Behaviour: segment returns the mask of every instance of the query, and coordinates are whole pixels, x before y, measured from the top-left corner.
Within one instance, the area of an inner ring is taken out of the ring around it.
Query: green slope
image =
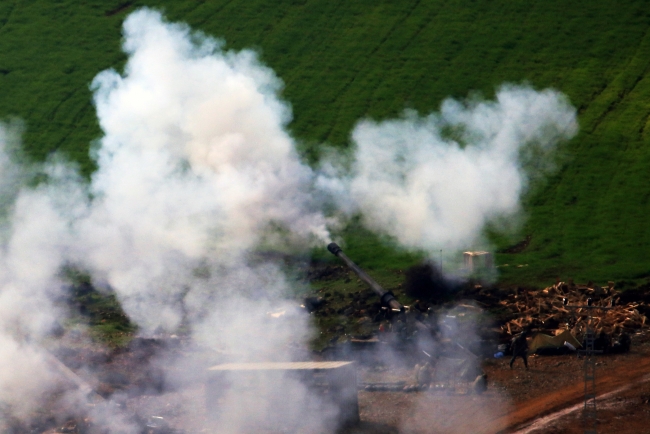
[[[309,159],[317,158],[319,142],[345,146],[355,121],[365,116],[380,118],[397,116],[406,106],[424,112],[435,110],[446,96],[463,97],[477,90],[489,98],[501,82],[528,82],[537,88],[552,86],[567,94],[580,113],[581,134],[563,148],[566,166],[525,201],[529,218],[520,236],[531,235],[531,243],[523,253],[498,255],[504,282],[545,283],[558,277],[582,280],[639,280],[650,276],[650,263],[645,257],[650,248],[650,141],[650,83],[647,72],[650,64],[650,9],[644,1],[591,0],[530,2],[521,0],[383,1],[290,0],[140,1],[3,0],[0,4],[0,117],[18,116],[26,120],[25,147],[38,160],[59,148],[78,161],[86,174],[94,169],[86,154],[88,143],[99,135],[87,85],[98,71],[125,61],[119,47],[121,21],[129,12],[142,5],[162,7],[170,20],[181,20],[211,35],[224,37],[232,48],[254,47],[286,83],[284,96],[293,106],[295,118],[291,128]],[[503,248],[513,241],[500,241]]]

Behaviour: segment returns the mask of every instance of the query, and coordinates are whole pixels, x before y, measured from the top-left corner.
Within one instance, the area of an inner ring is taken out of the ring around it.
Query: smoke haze
[[[247,255],[275,228],[280,227],[302,239],[323,242],[327,239],[326,221],[314,200],[311,188],[312,170],[299,161],[293,141],[284,129],[291,118],[290,109],[276,97],[282,85],[271,70],[261,65],[253,52],[223,52],[219,42],[205,37],[197,45],[186,25],[163,23],[159,13],[143,10],[131,15],[124,23],[124,49],[130,57],[123,76],[114,71],[105,71],[97,76],[92,84],[100,124],[105,134],[97,151],[98,171],[93,175],[91,191],[95,198],[88,216],[78,224],[80,240],[89,249],[82,254],[91,269],[98,270],[119,293],[127,312],[142,326],[150,330],[160,325],[170,330],[179,324],[181,313],[173,304],[183,290],[198,309],[204,302],[199,292],[213,290],[215,282],[193,277],[196,267],[202,267],[212,276],[218,267],[229,275],[242,267]],[[221,288],[230,279],[215,276]],[[242,280],[244,272],[233,280]]]
[[[124,24],[124,50],[130,56],[123,74],[111,70],[100,73],[91,85],[103,136],[92,152],[99,166],[88,186],[63,162],[53,160],[40,169],[49,181],[34,188],[8,188],[7,198],[13,199],[2,260],[0,306],[9,342],[0,356],[0,363],[11,376],[2,386],[6,401],[36,406],[40,395],[58,379],[29,350],[20,350],[27,338],[36,346],[63,314],[56,309],[53,301],[62,296],[64,284],[58,279],[62,266],[71,266],[89,273],[96,284],[113,289],[122,306],[143,335],[175,331],[182,325],[192,332],[194,339],[206,347],[237,360],[286,360],[293,357],[286,348],[304,344],[311,331],[307,315],[288,313],[284,319],[270,321],[269,311],[295,312],[296,308],[286,298],[293,293],[278,265],[250,256],[263,242],[266,249],[279,242],[301,248],[328,241],[327,221],[312,189],[313,170],[299,161],[294,142],[284,129],[291,118],[290,108],[276,97],[282,84],[272,71],[259,63],[253,51],[225,52],[220,42],[191,32],[186,25],[166,23],[158,12],[145,9],[131,14]],[[223,432],[243,432],[242,424],[268,423],[263,397],[247,401],[246,414],[234,412],[223,417]],[[14,185],[22,170],[4,152],[0,161],[6,168],[0,187]],[[310,401],[302,384],[286,380],[286,389],[297,403]],[[300,428],[315,433],[328,417],[300,418]],[[276,410],[273,418],[293,422],[300,405],[295,405],[288,415]],[[3,145],[8,148],[18,133],[6,128],[2,130]],[[279,385],[260,383],[260,396],[266,396]],[[187,381],[196,381],[202,374],[186,372]],[[28,388],[27,376],[39,387]],[[12,381],[20,385],[21,393],[16,393]],[[239,402],[234,395],[228,402]]]
[[[500,89],[494,102],[461,103],[447,99],[440,112],[423,118],[411,113],[399,120],[359,122],[352,135],[355,151],[350,174],[333,164],[319,175],[301,161],[286,125],[292,120],[290,107],[277,96],[283,83],[249,51],[225,51],[222,42],[191,31],[186,25],[165,22],[159,12],[143,9],[130,14],[124,24],[124,49],[129,58],[123,73],[111,70],[99,73],[91,86],[103,136],[91,151],[99,167],[87,184],[70,165],[55,158],[37,168],[22,165],[14,158],[19,126],[0,126],[0,207],[3,217],[0,227],[0,399],[15,417],[36,409],[44,394],[55,387],[60,378],[47,363],[43,343],[55,325],[66,317],[55,301],[66,295],[61,268],[71,266],[91,274],[95,286],[110,287],[143,336],[186,328],[194,341],[232,361],[285,361],[295,356],[287,348],[304,347],[312,332],[308,317],[288,300],[295,290],[278,263],[252,255],[260,249],[289,244],[296,251],[327,243],[334,220],[326,216],[322,199],[327,193],[347,213],[361,212],[368,228],[393,235],[405,247],[434,251],[440,247],[459,249],[477,240],[485,223],[499,216],[516,213],[530,177],[531,158],[548,157],[556,142],[570,138],[576,131],[575,111],[559,92],[509,86]],[[260,382],[255,396],[227,395],[218,425],[222,432],[247,432],[269,423],[268,416],[294,432],[317,432],[331,429],[337,412],[326,407],[298,381],[279,379]],[[135,432],[135,428],[107,406],[96,413],[115,432]],[[284,410],[269,406],[269,398],[280,386],[296,405]],[[204,381],[202,372],[180,367],[177,382]],[[48,180],[33,187],[34,172]],[[268,312],[286,312],[279,320],[272,319]],[[83,396],[68,396],[70,402],[83,402]]]
[[[391,235],[402,245],[427,252],[434,257],[439,248],[454,252],[467,249],[480,242],[482,231],[487,223],[504,216],[511,217],[520,211],[520,199],[531,179],[545,174],[553,169],[553,150],[558,142],[573,137],[577,130],[576,112],[563,95],[553,90],[536,91],[526,86],[506,85],[498,90],[495,101],[470,101],[467,105],[451,98],[443,102],[440,112],[423,117],[414,112],[406,112],[402,119],[378,122],[367,120],[359,122],[352,133],[354,152],[349,173],[330,162],[325,164],[325,172],[337,175],[322,178],[319,183],[332,192],[343,210],[362,213],[365,225],[370,229]]]

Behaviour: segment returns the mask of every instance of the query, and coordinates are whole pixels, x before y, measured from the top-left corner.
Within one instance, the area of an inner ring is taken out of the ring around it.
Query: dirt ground
[[[598,402],[598,431],[602,433],[620,433],[627,434],[648,432],[650,428],[650,381],[650,377],[646,377],[642,383],[631,385],[629,389],[622,390],[602,398]],[[517,434],[540,433],[565,434],[583,433],[583,421],[581,413],[582,404],[578,404],[577,408],[570,408],[574,410],[558,417],[540,424],[533,424],[518,431]]]
[[[572,355],[557,356],[534,356],[529,358],[530,370],[525,369],[519,358],[511,371],[508,358],[485,361],[484,368],[489,378],[489,390],[482,395],[429,391],[412,393],[394,392],[359,392],[361,420],[368,425],[367,431],[362,425],[356,432],[401,433],[547,433],[583,433],[582,405],[584,394],[583,359]],[[598,356],[596,365],[597,377],[598,433],[637,433],[650,432],[650,343],[647,336],[637,335],[631,352],[627,354]],[[561,416],[556,413],[572,406],[573,410]]]
[[[510,370],[508,358],[486,359],[482,366],[488,376],[488,390],[480,395],[473,393],[463,383],[416,392],[360,390],[358,394],[361,424],[344,430],[344,434],[369,433],[387,434],[446,433],[541,433],[583,433],[582,406],[584,393],[583,360],[575,355],[556,356],[533,356],[529,358],[530,369],[525,369],[520,358]],[[105,397],[123,395],[127,409],[134,414],[163,416],[176,433],[209,432],[206,414],[204,385],[198,383],[178,390],[160,382],[159,367],[142,371],[138,368],[147,365],[144,361],[155,355],[161,343],[153,340],[134,341],[130,348],[114,354],[88,351],[70,351],[56,354],[74,371],[79,366],[95,365],[101,381],[94,389]],[[650,432],[650,333],[634,335],[631,352],[626,354],[597,356],[598,433],[637,433]],[[361,384],[382,382],[413,381],[412,369],[377,369],[359,366],[358,379]],[[27,427],[12,432],[85,432],[51,427],[39,430]],[[179,353],[184,351],[179,344]]]
[[[480,395],[470,392],[461,382],[454,388],[435,388],[425,391],[407,393],[402,391],[358,391],[361,424],[343,430],[343,434],[495,433],[527,434],[532,433],[574,434],[583,432],[582,407],[584,392],[583,366],[585,360],[574,355],[556,356],[533,356],[529,358],[530,369],[526,370],[519,358],[511,371],[508,358],[486,360],[484,367],[489,379],[488,391]],[[597,356],[598,433],[637,433],[650,432],[650,336],[636,335],[630,354]],[[198,386],[193,390],[177,391],[161,395],[149,394],[135,396],[129,400],[129,407],[143,414],[160,414],[181,432],[207,432],[201,426],[205,421],[204,408],[196,407],[191,415],[177,414],[177,408],[191,400],[199,402],[204,390]],[[378,372],[361,367],[359,373],[359,382],[396,381],[411,381],[411,371],[406,369]]]

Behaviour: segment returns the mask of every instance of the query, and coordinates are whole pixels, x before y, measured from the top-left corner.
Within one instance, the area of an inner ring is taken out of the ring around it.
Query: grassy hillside
[[[383,1],[287,0],[139,1],[5,0],[0,3],[0,117],[17,116],[26,121],[25,147],[30,155],[40,160],[57,148],[70,154],[88,175],[94,168],[86,155],[89,142],[100,135],[87,86],[97,72],[108,67],[119,67],[125,59],[119,48],[121,20],[131,11],[144,5],[164,8],[169,20],[181,20],[206,33],[225,38],[230,48],[254,47],[285,82],[284,98],[293,105],[295,119],[290,127],[308,158],[317,158],[319,142],[345,146],[355,121],[363,117],[384,118],[398,115],[406,106],[424,112],[436,110],[443,98],[479,91],[489,98],[501,82],[528,82],[537,88],[552,86],[567,94],[580,113],[581,134],[563,149],[567,162],[560,172],[527,199],[528,220],[519,237],[530,236],[530,244],[520,254],[499,254],[503,282],[545,283],[557,277],[599,281],[643,280],[650,277],[650,218],[650,75],[650,9],[644,1],[591,0],[530,2],[522,0]],[[384,261],[369,262],[372,240],[355,243],[360,264],[381,267],[393,256],[383,250]],[[519,240],[499,240],[502,248]]]

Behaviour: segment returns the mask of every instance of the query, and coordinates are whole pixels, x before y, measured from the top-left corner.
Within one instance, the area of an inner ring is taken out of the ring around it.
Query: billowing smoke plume
[[[67,171],[63,165],[57,173],[51,172],[52,184],[26,189],[25,184],[34,173],[31,168],[20,166],[19,138],[22,127],[17,121],[9,124],[0,124],[0,366],[2,370],[0,374],[0,430],[2,426],[4,413],[17,417],[26,416],[38,405],[39,399],[57,386],[57,379],[40,344],[63,314],[56,301],[60,297],[62,284],[58,276],[65,261],[65,251],[70,239],[69,222],[58,213],[62,204],[58,199],[58,192],[65,193],[65,177],[55,178]]]
[[[292,292],[279,266],[255,253],[280,241],[299,249],[328,239],[326,222],[312,187],[313,171],[299,160],[293,141],[284,129],[291,116],[288,106],[276,97],[282,83],[271,70],[261,65],[252,51],[226,52],[218,41],[190,32],[188,26],[165,23],[159,13],[144,9],[130,15],[124,25],[124,48],[129,57],[124,74],[105,70],[92,83],[99,121],[104,134],[93,153],[99,166],[88,186],[64,163],[53,160],[40,169],[49,181],[34,188],[15,186],[24,172],[3,153],[0,162],[6,169],[0,187],[8,202],[7,234],[0,265],[0,338],[4,343],[0,363],[9,375],[0,381],[3,402],[34,408],[43,392],[56,384],[57,378],[39,358],[39,343],[63,314],[54,305],[62,295],[61,268],[72,267],[89,273],[96,285],[110,287],[141,333],[174,332],[181,325],[206,347],[236,360],[287,360],[294,356],[286,349],[304,344],[311,331],[306,315],[292,314],[296,307],[286,299]],[[244,420],[249,426],[268,423],[263,396],[280,385],[260,382],[257,395],[248,398],[246,415],[232,412],[223,417],[223,432],[242,432]],[[284,388],[298,403],[310,401],[301,383],[281,378]],[[299,417],[299,428],[315,433],[327,419],[319,415],[315,419]],[[301,411],[295,406],[287,413],[275,412],[275,419],[289,423]],[[2,144],[8,147],[16,134],[3,129]],[[268,312],[287,312],[284,320],[273,320]],[[227,402],[239,402],[234,395]]]
[[[127,312],[142,326],[152,328],[161,325],[173,329],[182,318],[177,299],[185,293],[189,308],[203,309],[203,295],[197,293],[214,291],[216,280],[219,288],[233,287],[222,275],[204,288],[205,281],[194,277],[197,267],[212,268],[217,264],[232,272],[240,266],[249,252],[282,228],[305,239],[316,237],[323,243],[327,236],[324,219],[311,193],[312,171],[298,160],[293,141],[284,129],[291,116],[289,108],[275,96],[282,85],[271,70],[261,65],[253,52],[223,52],[218,41],[206,38],[197,44],[186,26],[162,23],[158,13],[144,10],[132,14],[124,24],[124,47],[129,56],[124,75],[110,70],[99,74],[93,83],[99,121],[105,133],[97,152],[98,170],[93,176],[91,191],[95,197],[88,216],[78,224],[81,243],[89,247],[83,255],[89,265],[118,290]],[[239,274],[234,280],[249,286]]]
[[[369,120],[361,121],[353,131],[354,155],[351,172],[348,176],[322,177],[322,185],[331,190],[341,205],[350,212],[361,212],[366,225],[371,229],[392,235],[401,245],[433,253],[442,248],[453,251],[470,247],[479,240],[486,223],[505,216],[511,216],[520,210],[520,198],[525,191],[530,178],[543,174],[553,168],[553,150],[558,141],[570,139],[577,131],[576,112],[563,95],[553,90],[536,91],[526,86],[504,86],[496,93],[496,101],[464,104],[452,99],[445,100],[440,111],[422,118],[413,112],[407,112],[402,119],[377,122]]]
[[[285,127],[291,116],[289,108],[276,97],[282,84],[271,70],[261,65],[253,52],[223,52],[220,42],[191,33],[187,26],[165,23],[157,12],[142,10],[131,15],[124,23],[124,48],[129,57],[123,76],[111,70],[99,74],[92,84],[100,125],[105,133],[97,151],[98,170],[93,176],[90,191],[94,197],[85,216],[74,221],[79,255],[75,262],[90,270],[95,277],[105,280],[116,292],[127,314],[139,325],[143,333],[159,330],[173,331],[183,323],[202,344],[238,360],[286,360],[292,357],[286,350],[293,344],[304,344],[310,331],[306,316],[294,315],[290,322],[269,319],[269,311],[292,311],[292,304],[282,299],[292,292],[278,266],[250,255],[263,244],[269,248],[277,238],[306,246],[311,239],[324,243],[328,237],[326,223],[311,187],[314,175],[309,167],[301,163]],[[290,425],[300,422],[300,429],[317,430],[325,417],[298,417],[300,404],[269,416],[266,397],[274,390],[286,390],[298,403],[310,401],[302,384],[287,379],[259,381],[256,394],[247,397],[246,411],[241,413],[240,394],[232,393],[223,401],[234,405],[231,410],[222,412],[221,429],[225,432],[243,432],[281,419]]]
[[[64,296],[61,270],[72,267],[90,274],[95,285],[111,287],[128,315],[145,335],[163,331],[190,330],[193,340],[230,360],[249,361],[290,360],[289,347],[304,346],[311,332],[307,316],[297,313],[287,298],[293,290],[281,267],[260,253],[281,243],[297,250],[327,241],[329,220],[322,212],[321,191],[327,191],[346,212],[361,212],[368,227],[390,234],[407,247],[429,250],[443,246],[457,249],[478,238],[486,221],[516,211],[536,156],[545,156],[557,141],[571,137],[576,130],[575,113],[561,95],[552,91],[536,92],[528,88],[505,87],[498,92],[496,102],[465,105],[450,100],[444,103],[441,112],[422,119],[410,113],[404,119],[379,123],[364,120],[354,130],[355,156],[350,176],[323,175],[315,189],[316,174],[298,158],[293,140],[285,130],[292,112],[277,96],[282,82],[249,51],[225,51],[219,41],[192,32],[186,25],[166,23],[158,12],[145,9],[131,14],[124,23],[124,48],[129,57],[124,72],[104,71],[91,84],[103,136],[92,151],[98,166],[89,184],[81,180],[74,169],[56,158],[39,168],[24,168],[13,159],[17,129],[0,127],[0,369],[0,400],[13,416],[27,414],[58,381],[42,345],[55,324],[66,315],[56,302]],[[292,432],[318,432],[331,426],[335,411],[321,406],[301,383],[286,378],[257,384],[256,394],[226,396],[219,432],[254,432],[272,419]],[[117,431],[130,432],[129,424],[107,406],[96,413]],[[264,398],[280,388],[299,405],[279,411]],[[178,373],[177,381],[195,381],[200,370]],[[33,183],[36,172],[48,182]],[[72,396],[70,402],[83,402],[81,396]],[[283,321],[267,315],[276,311]]]

